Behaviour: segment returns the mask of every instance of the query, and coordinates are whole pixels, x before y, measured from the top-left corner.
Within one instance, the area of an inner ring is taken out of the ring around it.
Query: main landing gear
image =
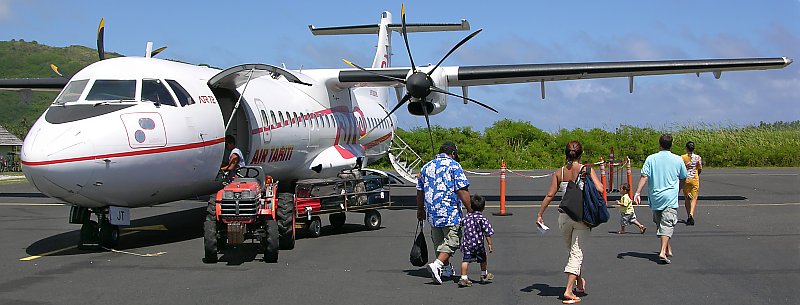
[[[114,248],[118,245],[120,234],[119,226],[110,223],[108,215],[108,208],[94,208],[94,209],[72,206],[70,214],[70,223],[82,224],[80,232],[80,236],[78,247],[80,249]],[[96,220],[91,219],[92,214],[96,216]]]

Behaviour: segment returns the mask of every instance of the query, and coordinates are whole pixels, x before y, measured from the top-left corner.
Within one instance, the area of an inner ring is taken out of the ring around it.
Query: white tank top
[[[239,156],[238,161],[237,168],[240,168],[245,166],[245,163],[244,158],[242,153],[238,148],[234,148],[231,152],[229,158],[235,154]]]
[[[565,192],[567,186],[569,182],[570,181],[561,181],[563,182],[560,183],[558,192]],[[584,179],[578,179],[578,186],[582,191],[584,184]],[[564,168],[566,167],[562,167],[561,170],[561,176],[562,180],[564,179]],[[583,165],[582,164],[581,170],[583,169]]]

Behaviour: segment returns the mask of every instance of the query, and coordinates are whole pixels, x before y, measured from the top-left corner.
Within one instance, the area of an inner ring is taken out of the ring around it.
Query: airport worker
[[[695,143],[691,141],[688,141],[685,147],[687,153],[681,156],[687,170],[687,177],[683,186],[683,191],[685,198],[685,207],[687,215],[686,225],[693,226],[695,223],[694,215],[698,197],[699,189],[699,176],[702,170],[702,160],[701,156],[694,153],[695,147]]]
[[[673,140],[671,134],[662,134],[659,139],[660,151],[647,157],[643,166],[634,199],[637,204],[641,202],[640,193],[646,183],[648,188],[648,200],[649,206],[653,213],[653,220],[657,226],[657,235],[660,240],[661,247],[659,253],[659,260],[664,264],[670,264],[673,253],[670,242],[674,230],[674,226],[677,222],[678,194],[681,181],[687,178],[687,171],[682,158],[670,152]]]
[[[245,166],[244,158],[241,151],[236,147],[236,141],[234,135],[227,135],[225,138],[225,143],[226,149],[230,150],[229,158],[228,163],[221,166],[220,171],[228,173],[227,181],[232,180],[235,176],[236,171],[240,168]]]
[[[457,146],[452,142],[446,141],[441,146],[437,155],[422,167],[417,184],[417,219],[422,220],[427,219],[431,226],[431,234],[437,259],[426,266],[433,278],[438,284],[442,284],[443,269],[453,270],[449,260],[455,251],[459,249],[462,234],[461,225],[463,213],[461,208],[462,204],[468,212],[472,212],[468,188],[470,184],[459,162]],[[450,270],[446,276],[453,276],[454,272]]]
[[[487,258],[486,249],[484,245],[484,239],[489,250],[489,254],[493,252],[492,236],[495,234],[492,225],[482,213],[485,207],[485,200],[482,196],[476,195],[471,195],[470,202],[473,212],[466,215],[463,222],[463,238],[461,248],[463,254],[463,258],[461,268],[461,277],[458,283],[458,287],[468,287],[472,286],[472,282],[467,275],[469,263],[474,262],[478,262],[481,270],[480,283],[485,284],[489,283],[494,279],[494,275],[487,270]]]
[[[590,234],[590,228],[581,221],[574,220],[563,211],[559,209],[558,223],[569,254],[567,263],[563,271],[567,276],[567,281],[562,303],[567,304],[572,304],[582,301],[574,292],[585,293],[586,281],[581,271],[583,256],[582,247]],[[584,176],[586,172],[580,161],[582,153],[582,144],[578,141],[574,140],[567,143],[565,149],[566,165],[553,173],[549,190],[542,202],[540,210],[537,215],[537,222],[540,226],[544,226],[543,214],[558,191],[566,192],[568,183],[572,181],[578,181],[578,188],[571,191],[582,191],[584,182]],[[602,189],[602,183],[596,175],[595,171],[591,171],[590,177],[596,188]]]

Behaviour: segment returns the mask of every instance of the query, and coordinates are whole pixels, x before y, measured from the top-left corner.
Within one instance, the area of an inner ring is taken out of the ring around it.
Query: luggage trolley
[[[296,185],[295,194],[296,214],[296,228],[304,229],[309,237],[318,237],[321,233],[321,222],[320,215],[327,214],[331,225],[336,229],[342,228],[346,221],[346,212],[364,213],[364,223],[367,230],[375,230],[381,227],[381,216],[378,209],[391,207],[389,177],[372,174],[361,176],[360,172],[354,171],[341,173],[337,178],[299,180]]]

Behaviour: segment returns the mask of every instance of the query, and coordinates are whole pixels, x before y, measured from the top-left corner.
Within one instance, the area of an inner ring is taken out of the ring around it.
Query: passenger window
[[[73,102],[77,101],[80,97],[86,86],[89,80],[77,80],[69,83],[58,98],[55,100],[54,104],[61,105],[69,102]]]
[[[259,111],[261,112],[262,119],[262,123],[265,127],[268,126],[269,126],[269,122],[268,117],[265,111],[263,110]]]
[[[287,111],[286,113],[285,111],[286,119],[285,125],[287,126],[291,126],[291,120],[292,120],[290,115]]]
[[[280,118],[280,121],[283,126],[285,126],[285,122],[284,118],[283,113],[282,114],[279,110],[278,114]]]
[[[154,79],[144,79],[142,82],[142,101],[150,101],[158,104],[172,106],[174,107],[177,106],[174,100],[166,88],[160,80]]]
[[[273,124],[276,124],[277,126],[277,121],[274,111],[271,110],[270,113],[272,120]]]
[[[308,127],[307,122],[307,120],[308,116],[306,114],[300,113],[303,124],[304,127]]]
[[[175,94],[179,102],[183,106],[191,105],[195,103],[190,95],[177,81],[173,80],[166,80],[167,83],[171,88]]]
[[[92,86],[92,87],[87,95],[86,100],[92,101],[111,100],[134,100],[135,98],[136,80],[96,80]]]
[[[319,118],[317,113],[314,113],[313,115],[315,123],[318,129],[320,127]]]
[[[329,115],[326,114],[325,116],[326,124],[327,122],[326,127],[331,127],[331,123],[330,120]]]
[[[298,128],[300,125],[300,123],[298,115],[296,112],[293,112],[294,118],[294,120]]]

